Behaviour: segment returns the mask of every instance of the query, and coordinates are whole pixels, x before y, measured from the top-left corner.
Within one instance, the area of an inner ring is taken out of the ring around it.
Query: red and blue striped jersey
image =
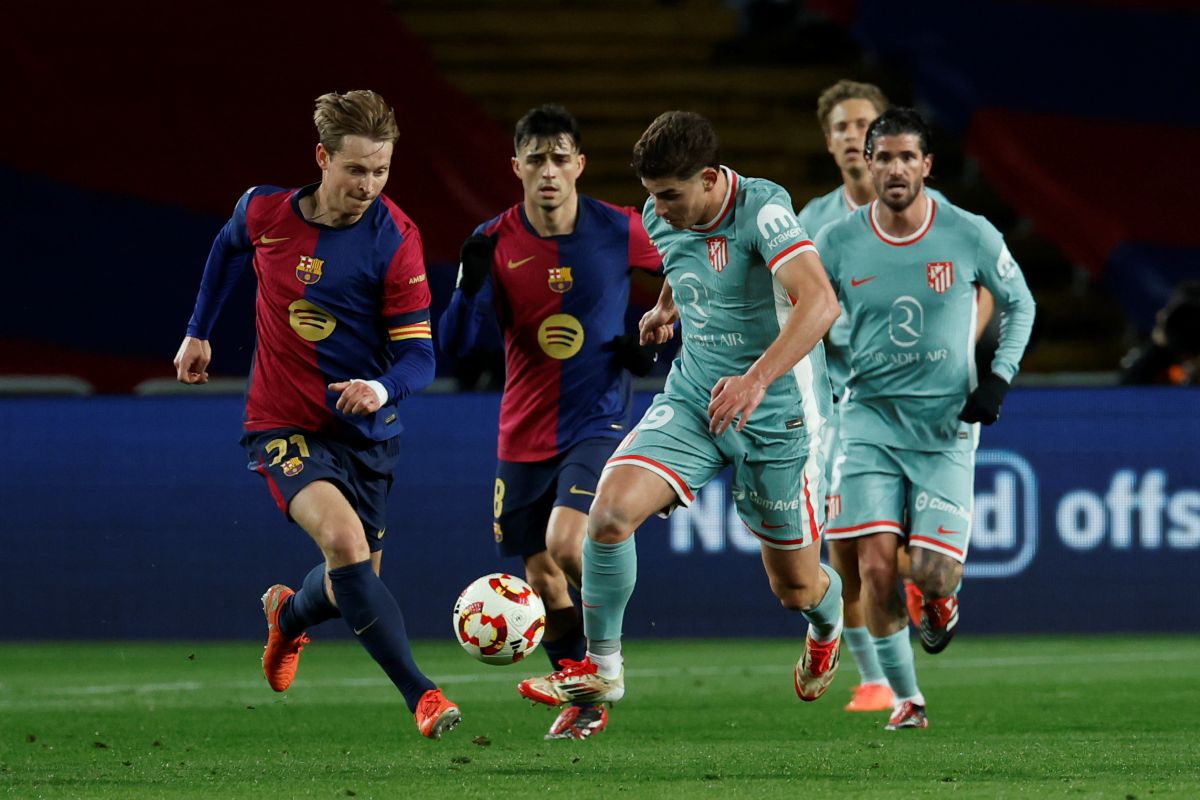
[[[478,227],[475,231],[499,236],[491,271],[482,289],[471,298],[457,288],[438,326],[442,351],[461,357],[472,348],[481,325],[493,313],[504,334],[506,362],[506,382],[500,410],[498,455],[501,460],[529,462],[552,458],[587,438],[622,436],[630,421],[630,376],[617,362],[612,341],[625,332],[625,314],[629,299],[631,268],[661,271],[661,258],[643,229],[640,210],[616,206],[581,195],[575,229],[569,234],[541,238],[530,224],[520,203]]]
[[[257,281],[256,316],[257,344],[247,395],[244,425],[249,431],[288,427],[383,441],[401,432],[396,407],[400,399],[432,382],[434,365],[429,310],[430,300],[420,235],[412,221],[386,197],[381,195],[355,224],[336,229],[305,220],[299,208],[300,198],[317,190],[318,183],[294,191],[263,185],[246,191],[213,243],[187,335],[207,340],[223,302],[248,262],[252,262]],[[339,394],[327,390],[327,384],[357,378],[380,381],[388,393],[388,402],[376,413],[363,416],[342,414],[334,409]]]

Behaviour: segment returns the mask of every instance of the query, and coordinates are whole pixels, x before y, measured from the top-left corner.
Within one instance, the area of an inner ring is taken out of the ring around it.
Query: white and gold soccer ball
[[[537,649],[545,630],[545,610],[543,602],[530,585],[520,578],[506,573],[493,573],[479,578],[467,586],[459,596],[454,606],[452,617],[455,637],[469,654],[486,664],[501,665],[516,663]]]

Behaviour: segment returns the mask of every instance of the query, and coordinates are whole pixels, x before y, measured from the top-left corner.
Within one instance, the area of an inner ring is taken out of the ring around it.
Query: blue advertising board
[[[0,604],[10,611],[0,623],[0,639],[151,638],[259,638],[263,629],[257,598],[272,582],[296,583],[320,557],[314,545],[276,510],[261,479],[247,470],[238,439],[242,401],[237,397],[8,398],[0,401]],[[1200,629],[1200,416],[1200,394],[1190,390],[1126,389],[1017,390],[1010,393],[1001,422],[985,430],[978,458],[973,532],[962,596],[963,632],[1045,632],[1195,631]],[[405,402],[402,458],[390,504],[383,574],[404,609],[414,637],[449,636],[451,608],[458,591],[477,575],[499,570],[520,571],[519,561],[496,556],[491,535],[497,395],[421,395]],[[800,635],[803,621],[779,608],[762,573],[757,542],[736,518],[724,475],[700,492],[692,509],[647,522],[638,533],[639,581],[626,618],[626,635],[639,637]],[[339,625],[326,624],[318,635],[341,636]]]

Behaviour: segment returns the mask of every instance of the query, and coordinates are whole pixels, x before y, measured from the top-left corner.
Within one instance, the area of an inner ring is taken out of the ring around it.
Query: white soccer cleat
[[[560,662],[562,669],[547,676],[530,678],[519,683],[518,690],[522,696],[535,702],[553,706],[579,702],[602,703],[615,703],[624,696],[624,669],[616,678],[610,679],[599,675],[596,664],[586,658],[580,662],[564,659]]]

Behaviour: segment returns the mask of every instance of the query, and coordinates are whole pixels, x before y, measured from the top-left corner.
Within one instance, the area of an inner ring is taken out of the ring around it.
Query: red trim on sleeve
[[[816,248],[811,240],[805,239],[793,244],[773,257],[767,266],[773,272],[776,266],[783,260],[795,252],[802,251],[806,248],[816,253]]]

